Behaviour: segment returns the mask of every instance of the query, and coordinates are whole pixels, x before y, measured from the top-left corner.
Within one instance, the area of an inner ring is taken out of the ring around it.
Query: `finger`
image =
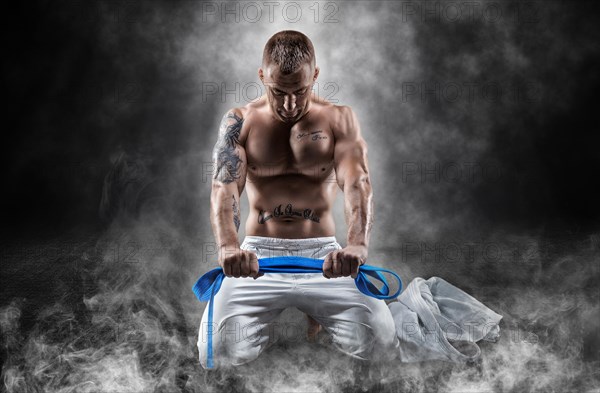
[[[225,260],[223,265],[223,269],[224,273],[227,277],[231,277],[231,261],[229,260]]]
[[[353,259],[349,261],[347,260],[342,263],[342,276],[346,277],[350,275],[353,261],[354,261],[354,258],[351,258]]]
[[[358,273],[359,263],[359,261],[355,260],[353,260],[351,264],[351,276],[352,278],[356,278]]]
[[[237,278],[240,277],[240,267],[241,261],[239,255],[233,262],[231,267],[232,269],[232,275]]]
[[[323,265],[323,274],[327,279],[331,278],[332,273],[331,268],[332,270],[332,257],[333,259],[332,252],[325,257],[325,259]]]
[[[340,254],[338,254],[333,260],[333,275],[334,277],[338,277],[341,275],[342,263],[342,257],[344,257]]]
[[[241,277],[245,278],[249,276],[250,270],[250,257],[247,253],[243,253],[243,258],[241,262],[240,273]]]
[[[250,271],[250,276],[256,278],[259,276],[259,266],[256,254],[252,254],[250,257],[250,261],[249,265]]]

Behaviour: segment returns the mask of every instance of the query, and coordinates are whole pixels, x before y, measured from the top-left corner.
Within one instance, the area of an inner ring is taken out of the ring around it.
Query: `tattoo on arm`
[[[239,206],[237,201],[236,200],[234,195],[232,195],[233,203],[232,208],[233,206],[233,220],[236,227],[236,231],[239,231],[239,229],[241,221]]]
[[[240,176],[239,172],[242,162],[236,149],[236,145],[239,144],[239,138],[243,123],[243,119],[232,113],[228,113],[221,123],[219,133],[219,137],[213,151],[213,159],[216,165],[216,170],[213,178],[226,184],[231,183],[238,179]]]

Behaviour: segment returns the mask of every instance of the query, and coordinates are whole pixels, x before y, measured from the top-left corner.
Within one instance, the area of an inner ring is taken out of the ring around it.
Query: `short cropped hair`
[[[263,67],[272,64],[276,64],[279,68],[280,72],[285,75],[296,72],[303,64],[308,63],[314,67],[316,61],[314,48],[312,42],[307,36],[300,32],[291,30],[284,30],[273,35],[266,43],[263,54]]]

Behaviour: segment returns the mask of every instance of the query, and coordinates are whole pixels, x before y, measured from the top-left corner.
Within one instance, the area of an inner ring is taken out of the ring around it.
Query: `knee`
[[[220,369],[238,366],[255,360],[260,354],[260,346],[256,343],[248,338],[242,339],[221,334],[217,332],[213,335],[212,344],[212,369]],[[200,337],[197,343],[200,364],[205,369],[209,369],[208,364],[208,358],[209,344],[206,335]]]
[[[395,353],[398,351],[399,343],[394,327],[375,322],[369,325],[357,323],[347,331],[338,331],[333,335],[335,345],[343,352],[355,358],[368,361],[385,358],[395,358]]]
[[[364,360],[369,360],[372,356],[373,348],[377,337],[374,331],[369,327],[362,324],[352,324],[349,326],[338,326],[332,333],[332,343],[341,351],[357,359]]]
[[[374,331],[373,338],[373,343],[370,351],[375,355],[371,357],[384,362],[396,359],[399,353],[400,344],[393,320],[386,320],[379,323]]]

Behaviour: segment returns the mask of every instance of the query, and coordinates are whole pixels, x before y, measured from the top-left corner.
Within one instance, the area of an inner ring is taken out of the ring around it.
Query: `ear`
[[[264,84],[264,73],[262,68],[259,68],[258,71],[258,75],[262,83],[263,82]]]
[[[315,82],[317,79],[319,75],[320,69],[319,67],[315,67],[315,70],[313,78],[313,82]]]

